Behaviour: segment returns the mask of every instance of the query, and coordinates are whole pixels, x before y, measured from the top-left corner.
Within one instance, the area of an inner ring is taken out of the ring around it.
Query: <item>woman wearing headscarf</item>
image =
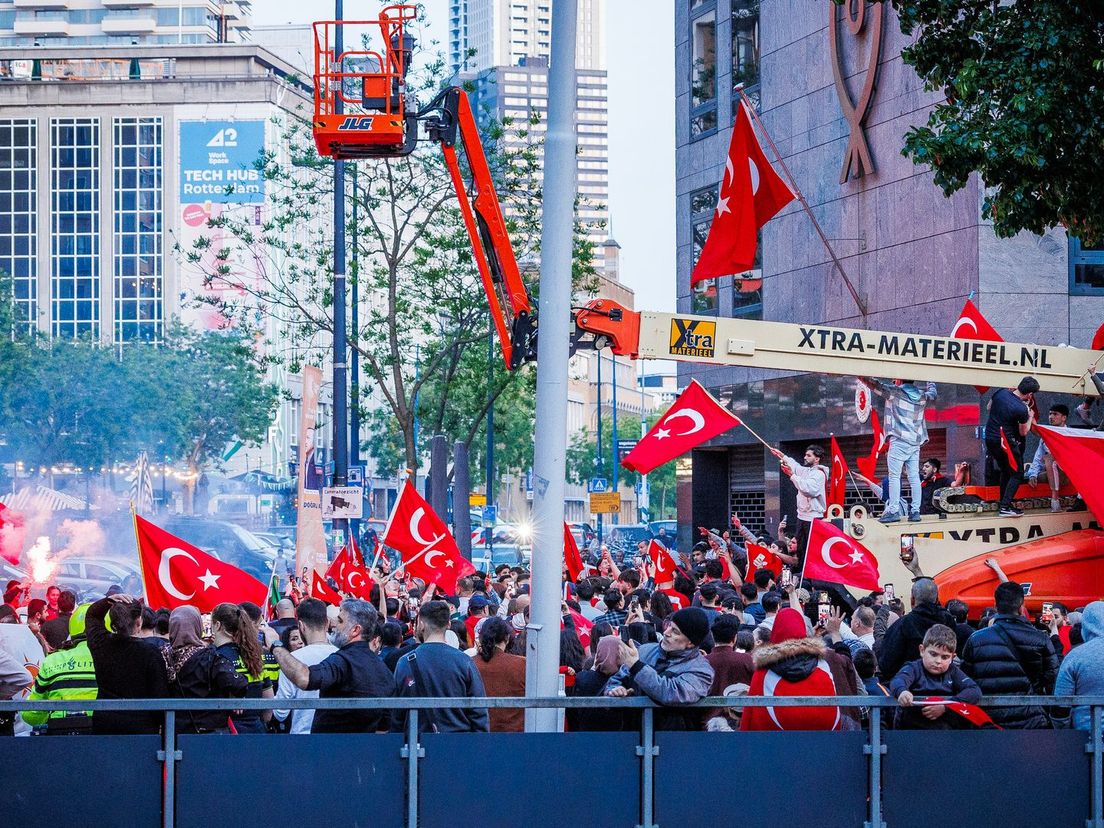
[[[575,678],[574,696],[601,696],[608,679],[618,670],[619,664],[618,658],[620,638],[616,635],[605,635],[598,640],[593,667],[578,673]],[[619,731],[627,729],[623,714],[633,712],[608,708],[570,708],[567,713],[569,729],[573,731]]]
[[[181,698],[239,698],[245,695],[249,680],[235,670],[235,665],[202,639],[202,617],[194,607],[183,606],[172,611],[169,622],[169,647],[163,650],[170,687],[175,696]],[[208,710],[204,711],[181,711],[176,715],[177,731],[193,733],[228,732],[228,711]]]

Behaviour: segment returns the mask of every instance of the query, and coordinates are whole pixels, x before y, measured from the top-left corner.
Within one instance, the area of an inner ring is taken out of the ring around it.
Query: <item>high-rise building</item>
[[[549,57],[551,45],[551,12],[554,0],[450,0],[449,25],[449,53],[454,72],[478,72],[495,67],[516,65],[526,57]],[[579,69],[605,70],[604,27],[605,13],[604,0],[578,0],[576,64]]]
[[[14,0],[14,5],[0,1],[0,46],[111,45],[173,43],[227,43],[248,41],[251,16],[251,0]]]
[[[548,69],[551,45],[551,20],[552,0],[450,0],[449,51],[454,69],[461,77],[474,82],[477,117],[524,124],[534,113],[539,119],[532,129],[532,137],[543,138],[548,112]],[[580,0],[577,27],[577,95],[576,123],[578,136],[577,175],[580,220],[594,228],[589,237],[599,248],[608,236],[608,109],[604,41],[604,0]]]

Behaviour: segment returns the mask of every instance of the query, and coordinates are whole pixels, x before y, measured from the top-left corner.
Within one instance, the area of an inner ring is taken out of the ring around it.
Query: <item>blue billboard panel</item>
[[[249,121],[182,121],[180,125],[180,199],[182,203],[210,202],[227,204],[260,203],[264,202],[264,177],[255,166],[264,149],[264,120]]]

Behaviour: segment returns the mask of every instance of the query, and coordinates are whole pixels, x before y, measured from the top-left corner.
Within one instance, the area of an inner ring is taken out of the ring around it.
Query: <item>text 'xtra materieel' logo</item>
[[[673,318],[671,323],[670,340],[670,354],[674,355],[704,358],[714,358],[716,348],[716,322],[712,321]]]

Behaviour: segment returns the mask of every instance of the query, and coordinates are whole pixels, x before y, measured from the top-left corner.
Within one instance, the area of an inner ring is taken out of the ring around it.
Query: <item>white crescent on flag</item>
[[[424,562],[427,567],[431,567],[435,566],[433,559],[438,556],[444,556],[444,552],[435,549],[428,552],[425,556]]]
[[[704,428],[705,420],[702,414],[694,408],[681,408],[667,415],[664,419],[664,425],[670,424],[672,420],[682,417],[688,418],[694,423],[692,428],[674,436],[681,437],[691,435]]]
[[[350,589],[357,589],[364,585],[364,574],[359,570],[355,569],[348,575],[347,583]],[[358,579],[360,583],[358,583],[353,579]]]
[[[437,542],[437,537],[433,540],[426,540],[420,533],[420,524],[422,519],[425,514],[425,508],[419,507],[412,515],[409,524],[409,529],[412,537],[415,541],[424,546],[429,546]]]
[[[753,159],[749,156],[748,160],[751,180],[752,194],[754,195],[758,192],[760,181],[760,173]]]
[[[832,559],[830,550],[833,545],[837,543],[841,543],[846,545],[846,541],[841,538],[831,538],[823,544],[821,551],[821,555],[825,563],[829,566],[835,569],[843,569],[848,564],[839,564]]]
[[[977,335],[978,331],[976,323],[968,317],[961,317],[955,325],[950,335],[951,338],[958,338],[960,329],[964,326],[967,326],[972,329],[973,334]],[[970,338],[968,335],[963,338]]]
[[[161,556],[158,568],[158,577],[166,592],[180,600],[188,600],[194,596],[194,591],[185,595],[177,589],[171,578],[170,565],[172,558],[179,556],[184,556],[198,566],[196,559],[187,551],[177,548],[170,547],[163,550]]]

